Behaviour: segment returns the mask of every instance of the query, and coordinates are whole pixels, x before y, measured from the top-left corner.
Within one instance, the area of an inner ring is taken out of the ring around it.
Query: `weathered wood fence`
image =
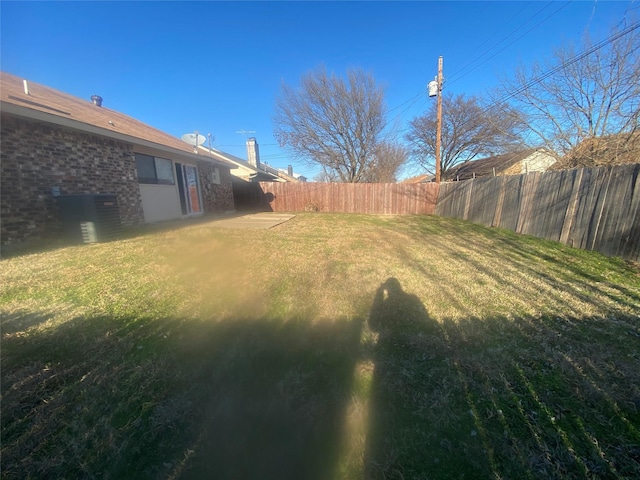
[[[595,250],[610,256],[616,256],[640,262],[640,164],[627,165],[530,174],[526,175],[483,178],[441,185],[436,210],[437,215],[463,219],[476,223],[508,229],[520,233],[556,241],[586,250]]]
[[[336,183],[295,183],[262,182],[258,183],[234,184],[234,197],[237,210],[255,210],[281,212],[295,212],[312,211],[342,213],[402,214],[434,214],[439,188],[438,184],[358,184]]]
[[[629,165],[485,178],[442,184],[353,184],[331,183],[274,183],[270,182],[234,184],[234,195],[237,209],[282,212],[320,211],[325,212],[386,214],[432,214],[463,219],[476,223],[508,229],[517,232],[560,242],[582,249],[599,251],[610,256],[616,256],[640,262],[640,164]]]

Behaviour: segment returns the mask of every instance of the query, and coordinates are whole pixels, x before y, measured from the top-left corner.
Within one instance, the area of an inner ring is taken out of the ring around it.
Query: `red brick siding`
[[[58,127],[3,115],[0,127],[0,157],[1,167],[0,216],[1,224],[0,241],[2,245],[11,245],[33,240],[38,240],[58,237],[60,233],[60,220],[52,190],[54,186],[59,187],[61,194],[85,194],[108,193],[117,194],[122,224],[126,226],[141,224],[144,220],[132,146],[127,144]]]
[[[230,172],[228,168],[222,167],[217,167],[219,172],[220,180],[220,184],[211,183],[209,179],[212,171],[216,167],[208,163],[200,162],[198,168],[200,175],[200,184],[202,188],[202,193],[204,212],[209,213],[223,213],[234,209],[234,203]]]

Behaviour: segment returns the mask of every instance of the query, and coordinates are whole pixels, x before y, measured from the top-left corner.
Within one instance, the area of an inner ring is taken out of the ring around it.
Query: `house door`
[[[175,167],[182,214],[185,215],[201,213],[200,195],[198,181],[198,174],[197,167],[191,165],[181,164],[176,162]]]

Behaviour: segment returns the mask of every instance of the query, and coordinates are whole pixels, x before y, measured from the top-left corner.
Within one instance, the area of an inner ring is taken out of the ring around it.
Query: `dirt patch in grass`
[[[222,230],[206,222],[173,231],[159,231],[112,243],[62,249],[11,258],[0,263],[0,308],[2,312],[2,478],[386,478],[637,478],[640,474],[640,282],[636,269],[622,261],[503,231],[435,217],[306,214],[267,231]]]

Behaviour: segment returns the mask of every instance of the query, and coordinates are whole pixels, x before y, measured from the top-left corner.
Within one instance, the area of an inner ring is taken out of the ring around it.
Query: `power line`
[[[447,82],[449,84],[454,83],[478,68],[512,45],[532,31],[537,28],[564,8],[571,3],[572,0],[566,3],[525,32],[500,50],[495,53],[484,61],[466,72],[463,72],[464,68],[472,64],[486,55],[518,31],[517,29],[511,32],[498,43],[476,58],[461,67],[452,74],[452,79]],[[410,102],[413,102],[399,114],[394,117],[395,120],[401,117],[416,103],[418,97],[422,97],[423,92],[420,92],[419,94],[406,101],[390,110],[390,112],[399,108]],[[529,23],[554,2],[549,2],[541,9],[522,25],[523,26]],[[527,7],[525,7],[512,17],[512,19],[518,16]],[[398,130],[398,133],[408,131],[411,127]],[[481,44],[484,45],[492,37]]]
[[[549,2],[541,9],[525,22],[507,35],[501,40],[483,53],[472,60],[464,64],[452,73],[450,77],[455,78],[461,71],[486,55],[501,44],[536,17],[543,11],[553,3]],[[507,21],[503,24],[510,24],[512,20],[513,20],[525,10],[531,2],[526,5]],[[498,31],[495,31],[493,35],[480,44],[475,50],[474,53],[478,51],[484,45],[490,40],[495,37]],[[470,55],[462,62],[466,62]]]
[[[523,86],[511,93],[505,95],[491,103],[484,108],[476,115],[467,120],[462,126],[472,122],[483,116],[493,108],[522,93],[531,87],[542,82],[556,73],[569,66],[581,60],[628,34],[640,28],[640,21],[635,23],[615,34],[599,42],[583,52],[575,56],[567,61],[532,79]],[[408,127],[400,131],[406,131],[411,128]]]
[[[414,106],[421,98],[424,104],[426,101],[424,97],[424,92],[420,92],[420,94],[416,96],[411,99],[411,103],[401,112],[395,116],[394,116],[392,120],[388,122],[388,123],[393,125],[396,121],[400,120],[408,110]],[[404,130],[398,130],[395,132],[399,133]],[[402,104],[401,106],[409,102],[407,101]]]
[[[506,95],[489,106],[489,108],[494,106],[518,95],[536,84],[540,83],[554,74],[571,65],[583,59],[611,43],[639,28],[640,28],[640,22],[637,22],[606,39],[596,44],[584,52],[561,64],[555,67],[538,77],[531,80],[525,85],[514,92]]]
[[[387,111],[389,112],[386,113],[391,113],[391,112],[400,108],[406,104],[413,101],[415,102],[418,98],[422,96],[423,92],[424,91],[421,91],[413,97],[399,105]]]
[[[455,82],[459,80],[475,70],[481,66],[485,64],[490,60],[511,46],[519,40],[538,27],[544,23],[563,9],[572,2],[569,2],[564,4],[559,8],[539,22],[531,28],[518,37],[501,49],[496,52],[485,60],[474,67],[465,72],[456,78],[449,81],[450,84]]]
[[[424,91],[422,90],[414,96],[394,107],[389,109],[387,113],[390,113],[408,104],[409,104],[403,111],[393,117],[393,119],[388,123],[393,123],[400,118],[422,98],[424,102]],[[514,30],[498,43],[486,52],[457,70],[453,75],[454,76],[468,65],[470,65],[484,56],[512,35],[518,31]],[[505,48],[511,45],[545,21],[549,18],[554,15],[568,4],[568,3],[557,10],[551,15],[516,39]],[[523,26],[527,24],[554,2],[550,2],[546,5],[522,25]],[[518,16],[527,7],[525,6],[512,17],[511,20]],[[398,130],[398,133],[408,130],[407,128]],[[491,37],[481,44],[482,46],[489,41],[492,37]],[[458,79],[467,74],[463,73]]]

